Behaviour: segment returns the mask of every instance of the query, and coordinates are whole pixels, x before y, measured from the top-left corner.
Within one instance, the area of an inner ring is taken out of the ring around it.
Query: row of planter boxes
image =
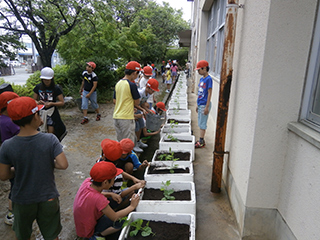
[[[159,142],[159,149],[155,151],[150,166],[147,167],[144,174],[144,178],[146,181],[146,185],[140,197],[140,201],[135,212],[130,213],[128,219],[133,222],[139,218],[148,221],[163,221],[169,223],[189,224],[189,240],[195,240],[195,231],[196,199],[193,164],[194,156],[195,137],[191,133],[191,112],[188,108],[187,99],[186,78],[184,73],[180,76],[172,95],[175,96],[171,99],[166,115],[167,120],[160,134],[161,138]],[[175,192],[190,192],[190,199],[186,200],[179,200],[176,196],[176,200],[145,200],[144,197],[149,190],[160,190],[164,183],[170,179],[170,185],[167,187]],[[129,226],[126,226],[122,231],[119,240],[126,239],[129,232]],[[157,239],[156,234],[153,239]]]

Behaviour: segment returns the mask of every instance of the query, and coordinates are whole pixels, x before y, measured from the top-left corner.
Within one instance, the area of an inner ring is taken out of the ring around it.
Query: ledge
[[[292,123],[288,123],[288,129],[296,134],[311,144],[320,149],[320,133],[307,126],[302,123],[296,122],[290,122]]]

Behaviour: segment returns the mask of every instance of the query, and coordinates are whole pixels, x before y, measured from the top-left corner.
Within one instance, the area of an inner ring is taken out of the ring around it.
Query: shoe
[[[195,143],[195,148],[201,148],[205,147],[205,142],[201,143],[202,142],[198,141]]]
[[[96,119],[96,121],[100,121],[101,115],[102,114],[97,114]]]
[[[10,211],[8,211],[7,216],[6,214],[4,222],[8,225],[12,226],[14,221],[14,214]]]
[[[171,91],[168,89],[167,88],[166,93],[169,93]]]
[[[61,142],[67,134],[68,133],[67,129],[60,137],[59,139],[60,141]]]
[[[88,240],[105,240],[105,237],[101,236],[93,235],[95,236],[93,236]]]
[[[89,119],[87,118],[83,118],[83,120],[81,122],[82,125],[88,123],[89,121]]]
[[[148,146],[148,145],[144,143],[140,140],[140,141],[137,142],[138,147],[143,148],[147,148]]]
[[[143,151],[143,149],[139,148],[141,147],[135,146],[133,149],[134,152],[138,153],[142,153]]]

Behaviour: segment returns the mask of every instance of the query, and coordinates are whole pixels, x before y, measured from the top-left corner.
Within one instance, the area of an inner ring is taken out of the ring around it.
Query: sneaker
[[[88,123],[89,121],[89,119],[87,118],[83,118],[83,120],[81,122],[82,125]]]
[[[6,214],[4,222],[8,225],[12,226],[14,221],[14,214],[10,211],[8,211],[7,216]]]
[[[168,89],[164,92],[169,93],[171,91]]]
[[[96,121],[100,121],[101,115],[102,114],[97,114],[96,119]]]
[[[93,236],[88,240],[105,240],[105,237],[101,236],[93,235],[95,236]]]
[[[148,145],[144,143],[140,140],[140,141],[137,142],[138,147],[143,148],[147,148],[148,146]]]
[[[138,153],[142,153],[143,151],[143,149],[139,148],[141,147],[135,146],[133,149],[134,152]]]
[[[202,144],[200,141],[197,141],[195,144],[195,148],[201,148],[205,147],[205,143],[204,140]]]

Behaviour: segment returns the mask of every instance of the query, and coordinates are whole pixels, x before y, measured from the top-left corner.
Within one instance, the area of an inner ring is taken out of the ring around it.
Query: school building
[[[282,240],[301,239],[316,240],[320,239],[320,147],[320,17],[319,0],[290,1],[286,0],[194,0],[189,56],[194,70],[197,61],[204,59],[209,62],[210,74],[213,78],[213,88],[211,120],[208,124],[217,125],[219,111],[219,93],[221,85],[224,84],[223,93],[228,99],[227,117],[223,120],[226,125],[223,160],[222,180],[227,189],[231,205],[236,217],[242,239],[258,239]],[[193,72],[196,87],[201,75]]]

